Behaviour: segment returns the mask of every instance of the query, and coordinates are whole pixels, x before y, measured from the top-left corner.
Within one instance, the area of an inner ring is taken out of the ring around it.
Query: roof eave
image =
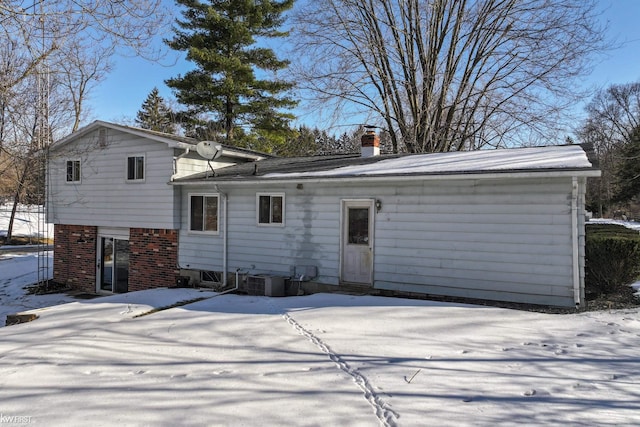
[[[298,182],[322,183],[367,181],[368,182],[430,181],[445,180],[486,179],[521,178],[543,178],[566,177],[601,177],[601,171],[593,168],[578,168],[574,169],[547,170],[497,171],[479,171],[417,174],[393,175],[363,175],[341,176],[312,177],[306,176],[276,177],[272,178],[264,177],[259,178],[242,176],[236,177],[212,177],[204,179],[174,181],[169,184],[173,185],[188,185],[203,186],[215,184],[220,184],[236,186],[253,185],[264,183],[276,184]]]
[[[195,149],[196,144],[165,137],[161,135],[151,133],[128,126],[124,126],[104,121],[96,120],[83,128],[54,143],[49,149],[54,151],[66,145],[74,140],[82,137],[100,127],[103,127],[123,132],[143,138],[164,143],[170,148],[187,149]],[[247,153],[249,152],[234,150],[233,148],[223,147],[224,154],[228,157],[251,160],[261,160],[267,158],[266,155]]]

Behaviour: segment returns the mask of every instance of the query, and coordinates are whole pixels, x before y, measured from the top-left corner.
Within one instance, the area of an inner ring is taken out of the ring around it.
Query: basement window
[[[202,283],[208,284],[211,283],[221,283],[222,281],[222,273],[217,271],[201,271],[201,276],[200,278]]]
[[[81,177],[80,160],[67,160],[66,165],[66,183],[81,183]]]
[[[190,194],[189,197],[190,201],[189,206],[189,230],[193,232],[202,232],[214,234],[218,234],[219,198],[217,194]]]
[[[145,165],[144,167],[145,160],[144,156],[141,155],[137,156],[129,156],[127,159],[127,181],[144,181]]]
[[[257,219],[258,225],[265,225],[284,226],[284,218],[285,196],[283,193],[257,193]]]

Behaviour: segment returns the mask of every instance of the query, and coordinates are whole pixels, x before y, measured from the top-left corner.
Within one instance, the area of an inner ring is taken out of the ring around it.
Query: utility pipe
[[[578,178],[574,176],[572,180],[571,217],[572,235],[572,262],[573,266],[572,270],[573,274],[573,279],[574,301],[576,308],[579,308],[581,300],[580,273],[579,258],[579,242],[578,219],[578,192],[579,188],[578,183]]]
[[[216,184],[214,187],[221,196],[222,200],[223,216],[223,222],[224,222],[222,230],[223,236],[223,258],[222,262],[223,266],[223,277],[222,282],[226,287],[228,272],[227,274],[228,262],[228,222],[228,209],[227,194],[220,190]],[[236,278],[236,283],[237,281],[237,276]],[[237,282],[236,284],[236,289],[237,287]]]

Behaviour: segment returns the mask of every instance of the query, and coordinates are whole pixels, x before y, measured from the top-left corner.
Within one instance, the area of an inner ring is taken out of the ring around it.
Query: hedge
[[[588,296],[596,296],[615,293],[637,280],[640,276],[640,233],[622,226],[607,224],[587,224],[586,231],[585,260],[585,290]]]

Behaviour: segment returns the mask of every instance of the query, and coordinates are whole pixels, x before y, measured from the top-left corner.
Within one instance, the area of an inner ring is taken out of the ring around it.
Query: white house
[[[177,259],[177,233],[181,223],[180,211],[181,189],[168,185],[173,179],[209,169],[214,170],[238,163],[251,162],[268,157],[247,150],[225,147],[221,157],[209,163],[196,153],[196,140],[99,121],[97,121],[51,145],[49,156],[47,179],[48,185],[47,220],[55,226],[54,261],[54,281],[66,283],[88,292],[121,292],[159,286],[174,286],[178,276]]]
[[[73,283],[87,282],[97,290],[117,292],[117,266],[110,285],[104,286],[104,244],[112,237],[115,246],[128,236],[111,230],[128,230],[129,260],[128,290],[167,284],[161,277],[189,276],[195,281],[232,282],[234,271],[256,276],[288,277],[300,281],[300,275],[307,275],[299,285],[309,291],[351,289],[451,296],[565,306],[581,305],[584,301],[584,196],[587,177],[599,175],[580,145],[433,154],[379,156],[377,136],[368,133],[363,138],[363,155],[296,158],[272,158],[224,147],[222,158],[228,163],[208,169],[201,163],[199,173],[180,175],[181,159],[197,163],[197,158],[181,157],[186,148],[169,137],[100,123],[84,136],[68,137],[80,146],[99,136],[99,128],[114,133],[114,141],[85,163],[80,184],[68,184],[64,179],[75,170],[72,157],[59,157],[56,168],[67,167],[51,179],[50,209],[56,228],[55,279]],[[139,152],[150,166],[152,147],[162,147],[171,162],[153,164],[157,175],[149,188],[156,196],[148,197],[143,186],[130,182],[127,169]],[[94,258],[87,256],[81,271],[63,272],[80,248],[93,249]],[[157,253],[164,251],[172,255],[175,263],[163,262]],[[99,167],[93,165],[102,157],[113,158]],[[60,142],[59,149],[70,144],[68,139]],[[97,228],[86,235],[87,224]],[[104,180],[118,185],[115,192]],[[145,210],[143,199],[154,205]],[[112,256],[118,265],[117,246]],[[172,164],[175,158],[178,164],[177,173]],[[165,194],[164,203],[155,198]]]

